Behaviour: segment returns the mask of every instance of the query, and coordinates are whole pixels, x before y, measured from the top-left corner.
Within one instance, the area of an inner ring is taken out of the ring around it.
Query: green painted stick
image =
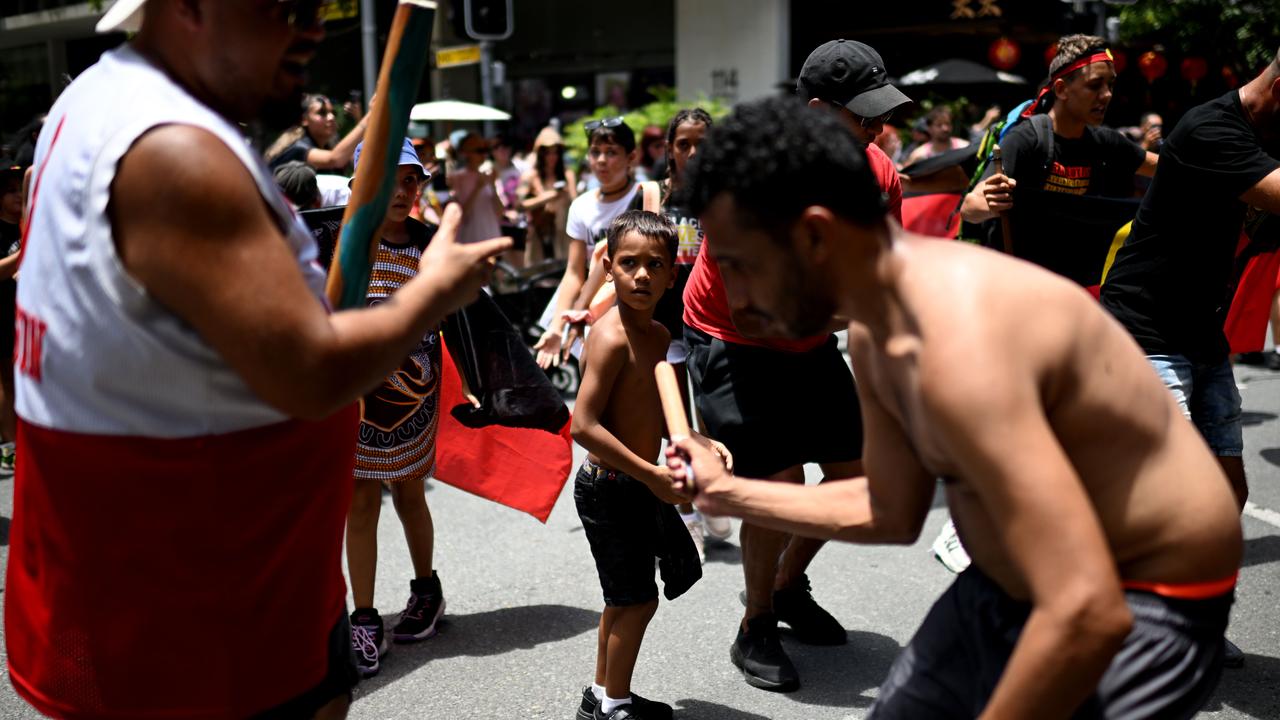
[[[383,223],[393,190],[400,151],[428,57],[437,4],[434,0],[399,0],[384,55],[376,88],[376,101],[371,109],[359,166],[352,185],[352,195],[344,215],[342,227],[327,281],[326,294],[335,310],[365,306],[372,266],[379,242],[379,229]]]

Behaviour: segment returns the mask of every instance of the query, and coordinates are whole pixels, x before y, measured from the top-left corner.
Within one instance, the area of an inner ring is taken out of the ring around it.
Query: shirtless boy
[[[685,501],[671,489],[670,470],[656,463],[664,434],[664,422],[654,376],[655,365],[666,357],[671,333],[652,316],[660,298],[674,283],[678,233],[671,221],[648,211],[630,210],[613,220],[607,232],[608,252],[603,265],[610,281],[616,285],[617,303],[594,324],[586,345],[583,374],[572,425],[573,438],[589,452],[577,475],[574,491],[576,506],[595,559],[606,606],[600,619],[595,681],[586,689],[576,717],[580,720],[671,719],[671,706],[644,699],[630,692],[631,678],[645,629],[658,607],[658,593],[653,577],[655,557],[659,559],[666,597],[673,600],[701,577],[701,562],[686,527],[672,504]],[[726,467],[728,452],[698,436],[694,440],[705,443],[722,468]]]
[[[1220,676],[1225,628],[1241,553],[1240,527],[1230,486],[1200,437],[1181,413],[1128,334],[1075,285],[1036,267],[980,248],[912,236],[886,220],[881,196],[856,144],[836,120],[780,99],[742,105],[707,136],[690,178],[691,209],[700,215],[735,309],[759,315],[780,335],[803,336],[839,316],[849,320],[849,351],[862,396],[865,476],[808,487],[735,478],[698,444],[681,440],[667,457],[677,489],[691,493],[702,512],[736,516],[793,533],[865,543],[910,543],[918,539],[939,477],[945,478],[948,504],[974,565],[940,598],[889,673],[869,718],[905,718],[1190,717],[1204,703]],[[694,483],[688,482],[685,458],[694,466]]]

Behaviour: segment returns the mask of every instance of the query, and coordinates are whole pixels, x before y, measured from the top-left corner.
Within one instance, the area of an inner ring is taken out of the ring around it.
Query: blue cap
[[[417,153],[409,138],[405,138],[403,146],[400,152],[398,166],[412,165],[418,169],[424,180],[430,179],[431,175],[425,168],[418,157]],[[358,167],[360,161],[363,145],[363,141],[355,147],[353,162],[353,167]]]

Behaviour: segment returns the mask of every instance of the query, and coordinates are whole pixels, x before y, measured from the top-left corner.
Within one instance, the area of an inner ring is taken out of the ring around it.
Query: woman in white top
[[[566,227],[569,243],[566,269],[556,294],[548,328],[535,345],[538,363],[543,369],[560,363],[562,352],[562,335],[568,327],[563,312],[571,309],[587,278],[591,253],[596,244],[604,239],[609,223],[636,202],[640,185],[635,181],[636,141],[634,133],[623,121],[622,116],[584,123],[589,142],[588,159],[592,173],[600,182],[600,188],[580,195],[570,205]]]

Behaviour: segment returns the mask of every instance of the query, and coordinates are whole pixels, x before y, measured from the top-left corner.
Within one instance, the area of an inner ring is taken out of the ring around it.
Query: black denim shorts
[[[575,504],[595,561],[606,606],[623,606],[640,605],[658,598],[658,589],[655,580],[655,559],[660,551],[657,524],[659,501],[646,485],[623,473],[607,470],[587,460],[577,472],[574,489]]]

